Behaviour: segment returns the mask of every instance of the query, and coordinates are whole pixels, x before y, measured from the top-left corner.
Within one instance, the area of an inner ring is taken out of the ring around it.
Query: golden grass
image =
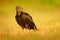
[[[15,20],[15,14],[11,14],[4,16],[6,15],[1,15],[0,18],[0,39],[3,40],[60,40],[60,14],[59,13],[57,14],[58,13],[52,14],[46,14],[48,13],[44,14],[43,12],[40,14],[35,14],[37,13],[33,14],[31,12],[31,16],[32,16],[34,21],[36,25],[39,30],[36,32],[35,30],[35,32],[31,30],[29,32],[26,30],[23,31],[20,27]]]

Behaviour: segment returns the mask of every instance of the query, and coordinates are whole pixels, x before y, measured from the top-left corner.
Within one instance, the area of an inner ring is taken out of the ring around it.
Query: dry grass
[[[59,13],[57,14],[58,13],[52,14],[46,14],[48,13],[44,14],[42,11],[42,14],[35,14],[31,14],[36,25],[39,30],[36,32],[35,30],[35,32],[31,30],[29,32],[26,30],[23,31],[20,27],[15,20],[15,14],[11,14],[4,16],[6,15],[1,15],[0,18],[0,40],[60,40],[60,14]],[[38,15],[38,17],[36,16]]]

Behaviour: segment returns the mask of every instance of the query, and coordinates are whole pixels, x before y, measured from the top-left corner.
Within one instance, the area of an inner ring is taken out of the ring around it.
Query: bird
[[[18,24],[19,25],[20,25],[22,29],[31,29],[35,31],[36,30],[37,32],[37,28],[32,18],[27,12],[23,12],[22,8],[23,9],[21,6],[16,6],[16,13],[15,18]]]

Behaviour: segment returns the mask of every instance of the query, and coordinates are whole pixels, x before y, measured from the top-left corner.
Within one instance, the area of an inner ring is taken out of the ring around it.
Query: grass
[[[1,0],[0,3],[0,40],[60,40],[60,1],[58,0],[42,0],[44,1],[40,0],[41,1],[33,0],[34,1],[31,0],[27,1],[29,0],[23,1],[25,0],[21,1],[23,0],[18,1],[14,0],[16,1],[12,0],[14,1],[9,0],[9,1],[4,0],[6,1],[2,0],[4,1]],[[30,30],[30,32],[29,32],[26,30],[25,29],[23,33],[23,31],[17,23],[15,19],[15,6],[18,5],[22,6],[24,11],[28,12],[32,17],[36,25],[39,30],[37,32],[35,31]]]
[[[15,20],[15,14],[11,14],[4,16],[6,15],[1,15],[0,18],[0,40],[60,40],[60,20],[59,22],[60,18],[59,19],[60,16],[57,14],[52,15],[54,14],[45,14],[42,12],[44,14],[38,14],[36,15],[36,14],[31,14],[36,25],[39,30],[38,32],[35,32],[31,30],[30,32],[26,32],[26,29],[23,33],[20,27]],[[37,15],[39,16],[38,18]]]

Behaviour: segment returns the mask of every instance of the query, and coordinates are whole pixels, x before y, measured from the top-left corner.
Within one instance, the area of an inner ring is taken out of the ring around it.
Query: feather
[[[24,28],[31,29],[36,29],[37,31],[36,25],[34,23],[32,17],[27,13],[23,12],[22,11],[20,15],[17,15],[18,13],[18,11],[16,15],[15,18],[16,20],[19,25],[24,29]]]

